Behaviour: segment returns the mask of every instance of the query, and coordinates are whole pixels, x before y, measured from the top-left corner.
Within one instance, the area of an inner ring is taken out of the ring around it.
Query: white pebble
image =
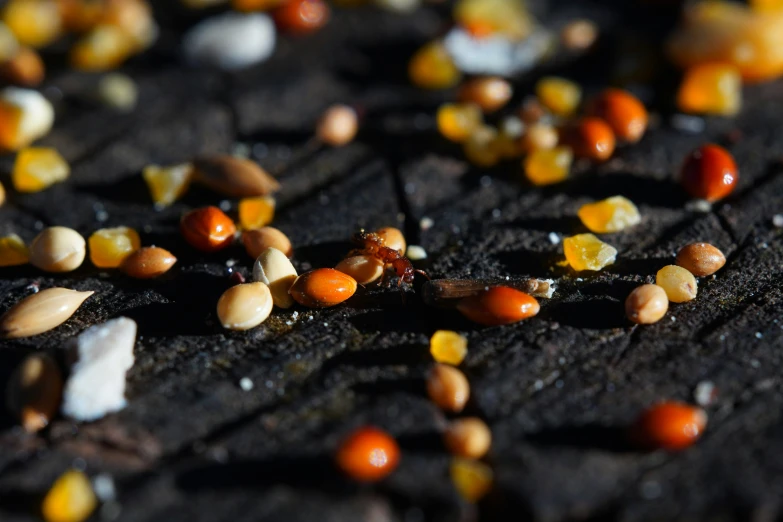
[[[427,217],[423,217],[420,221],[419,225],[421,230],[426,230],[430,229],[434,225],[434,221],[431,218]]]
[[[552,47],[554,39],[550,33],[542,29],[535,29],[529,37],[519,41],[514,41],[501,36],[492,36],[476,38],[462,28],[454,28],[444,37],[444,44],[448,52],[459,69],[466,73],[473,74],[491,74],[505,76],[512,75],[526,71],[534,67]]]
[[[548,234],[548,238],[551,244],[555,245],[559,244],[561,240],[559,235],[555,232],[551,232]]]
[[[710,381],[700,381],[697,385],[694,391],[694,399],[696,403],[703,407],[709,406],[715,399],[716,394],[715,385]]]
[[[99,81],[98,88],[98,95],[100,100],[104,105],[122,112],[130,112],[136,107],[138,96],[138,89],[133,79],[125,74],[117,73],[111,73],[106,75]]]
[[[414,261],[418,260],[422,260],[427,258],[427,253],[424,248],[418,245],[409,245],[406,251],[406,255],[409,259]]]
[[[712,211],[712,204],[708,201],[701,199],[694,199],[696,200],[691,200],[686,203],[685,209],[689,211],[694,212],[708,213]]]
[[[253,14],[227,13],[201,21],[187,33],[183,40],[183,52],[190,62],[199,65],[213,66],[226,70],[238,70],[265,61],[272,53],[275,46],[276,34],[273,22],[267,15],[257,13]]]
[[[97,497],[103,502],[113,501],[116,497],[116,490],[114,481],[111,475],[105,473],[101,473],[93,478],[92,481],[93,489]]]
[[[248,377],[244,377],[239,380],[239,385],[242,390],[247,392],[252,390],[254,386],[254,385],[253,381],[249,378]]]
[[[62,410],[64,415],[77,420],[94,420],[124,408],[127,403],[125,398],[126,372],[133,366],[134,360],[133,352],[137,329],[136,323],[129,318],[122,317],[91,327],[74,339],[69,348],[68,357],[72,361],[71,372],[64,388]]]
[[[779,228],[783,228],[783,214],[777,214],[773,216],[772,222],[774,226]]]
[[[671,117],[670,122],[671,126],[677,130],[685,133],[698,134],[704,131],[706,124],[704,119],[700,117],[682,114],[676,114]]]

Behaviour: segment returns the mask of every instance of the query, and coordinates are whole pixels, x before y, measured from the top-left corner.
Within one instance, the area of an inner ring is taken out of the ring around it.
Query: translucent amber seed
[[[472,503],[477,502],[489,492],[493,484],[494,476],[490,467],[480,461],[459,457],[454,457],[451,462],[450,469],[451,480],[460,496],[466,501]]]
[[[467,417],[469,418],[458,419],[450,423],[444,434],[444,441],[446,446],[451,453],[456,456],[470,458],[482,458],[490,449],[492,437],[490,429],[485,422],[478,418],[474,417]]]
[[[520,2],[504,0],[460,0],[454,6],[453,13],[455,21],[478,36],[489,36],[497,33],[506,38],[517,41],[527,38],[535,27],[535,21],[526,8],[524,3]]]
[[[621,89],[608,88],[591,100],[586,109],[586,114],[600,119],[606,122],[619,140],[631,143],[639,141],[646,131],[648,124],[648,114],[644,105],[639,99],[629,92]]]
[[[167,167],[163,167],[155,165],[149,165],[143,169],[142,175],[147,185],[154,203],[161,206],[167,206],[171,204],[181,197],[187,190],[190,184],[193,174],[193,169],[191,164],[187,163]]]
[[[664,289],[670,302],[680,303],[689,301],[695,298],[697,294],[697,282],[694,276],[686,269],[676,265],[669,265],[657,271],[656,280],[656,284]]]
[[[279,28],[283,31],[294,34],[306,34],[317,30],[324,26],[328,21],[331,15],[331,11],[328,4],[322,0],[285,0],[284,3],[274,10],[273,16]]]
[[[116,227],[97,230],[89,237],[88,242],[91,262],[98,268],[118,268],[123,262],[128,257],[139,249],[141,245],[139,234],[134,229],[126,227]]]
[[[449,103],[439,107],[436,118],[438,129],[441,135],[450,140],[456,142],[461,143],[467,140],[482,124],[482,115],[479,107],[472,104],[453,104]]]
[[[97,506],[97,499],[90,482],[86,475],[80,471],[74,470],[69,470],[58,478],[43,500],[42,511],[44,517],[47,522],[82,522],[88,518]]]
[[[535,185],[547,185],[564,181],[568,177],[573,159],[573,153],[569,147],[560,146],[552,149],[540,149],[532,151],[523,161],[525,174],[528,180]]]
[[[439,330],[430,338],[430,352],[436,362],[458,366],[463,360],[467,354],[467,338],[453,331]]]
[[[668,298],[664,289],[659,286],[650,284],[646,284],[638,287],[630,293],[625,302],[625,309],[627,318],[631,321],[638,324],[653,324],[663,318],[668,309]]]
[[[29,250],[22,239],[16,234],[11,235],[0,238],[0,267],[15,266],[29,263]]]
[[[457,310],[473,322],[487,326],[494,326],[514,323],[534,316],[540,311],[540,306],[535,298],[521,291],[509,287],[497,286],[482,291],[476,294],[460,299],[457,305]]]
[[[50,0],[11,0],[5,7],[2,13],[2,20],[14,34],[21,44],[37,48],[44,47],[59,37],[62,31],[62,22],[57,5]]]
[[[180,221],[180,231],[187,242],[199,250],[206,252],[214,252],[227,247],[233,242],[236,229],[235,225],[231,219],[217,207],[209,206],[191,211],[185,214]]]
[[[239,218],[242,229],[246,230],[257,229],[267,225],[272,222],[274,215],[276,202],[274,198],[266,196],[265,197],[247,198],[240,200],[238,207]]]
[[[561,141],[572,148],[576,156],[599,162],[607,160],[614,152],[616,143],[615,134],[607,122],[599,118],[593,117],[586,117],[564,128]]]
[[[722,199],[730,194],[735,188],[738,177],[738,171],[737,166],[731,154],[722,147],[712,144],[707,144],[690,153],[683,164],[680,174],[680,181],[685,190],[693,197],[702,199],[712,202]]]
[[[641,222],[641,217],[637,208],[631,201],[622,196],[614,196],[598,202],[583,205],[578,211],[578,216],[582,222],[591,232],[598,233],[611,233],[618,232],[635,225]]]
[[[687,69],[677,95],[677,107],[681,112],[729,116],[737,115],[741,107],[742,97],[742,79],[739,71],[735,66],[726,64],[700,64]]]
[[[566,259],[573,269],[577,271],[589,270],[596,271],[600,270],[606,266],[615,262],[617,253],[617,250],[609,244],[603,242],[594,235],[589,233],[572,236],[564,239],[563,244]]]
[[[510,83],[502,78],[496,77],[480,77],[468,81],[459,88],[458,99],[463,103],[469,103],[477,105],[483,111],[487,113],[494,112],[506,105],[513,95],[513,91]]]
[[[447,365],[438,363],[434,366],[427,379],[426,385],[429,398],[439,407],[444,410],[457,413],[463,410],[470,396],[470,386],[466,376],[457,368]]]
[[[349,435],[342,443],[337,451],[335,459],[338,466],[342,471],[355,480],[363,482],[374,482],[383,479],[396,469],[400,458],[400,450],[395,439],[382,430],[372,427],[364,427],[358,429]]]
[[[531,153],[538,150],[551,149],[557,146],[559,139],[558,132],[551,124],[543,122],[537,122],[529,126],[526,131],[522,134],[520,143],[521,149],[525,152]]]
[[[476,166],[489,168],[496,165],[500,160],[501,152],[497,146],[498,133],[494,128],[484,125],[482,125],[473,132],[463,144],[463,151],[469,162]]]
[[[58,182],[64,181],[70,175],[70,167],[63,157],[53,148],[35,147],[31,147],[20,150],[17,155],[12,172],[12,181],[17,191],[29,193],[41,191]]]
[[[723,253],[717,248],[707,243],[692,243],[681,248],[676,257],[676,264],[684,268],[697,277],[705,277],[713,274],[725,265],[726,259]]]
[[[410,60],[408,69],[410,79],[413,84],[421,88],[437,90],[451,87],[457,84],[461,78],[461,74],[453,62],[442,43],[438,41],[434,41],[419,49]]]
[[[664,449],[672,451],[682,450],[692,445],[702,434],[707,424],[707,413],[700,408],[673,401],[659,403],[644,411],[632,426],[630,432],[631,439],[640,446],[649,449]]]
[[[572,115],[576,110],[581,100],[582,92],[579,85],[567,79],[555,77],[546,77],[539,80],[535,87],[536,94],[540,102],[549,110],[556,115],[564,117]]]
[[[113,25],[102,24],[95,27],[77,41],[70,49],[70,62],[74,68],[84,71],[104,71],[116,68],[131,56],[136,51],[136,44],[131,36],[121,29]]]

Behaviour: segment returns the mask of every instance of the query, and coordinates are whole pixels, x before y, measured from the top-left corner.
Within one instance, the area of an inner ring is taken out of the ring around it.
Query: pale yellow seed
[[[436,364],[430,373],[427,382],[427,388],[428,394],[431,400],[442,409],[456,413],[462,411],[468,400],[470,395],[470,385],[465,375],[458,369],[448,365],[442,364]]]
[[[316,130],[316,134],[319,140],[329,145],[337,147],[345,145],[351,142],[354,138],[358,130],[358,118],[356,113],[350,106],[337,104],[328,108],[322,116],[318,123]]]
[[[466,418],[458,419],[450,423],[444,435],[444,442],[448,450],[455,456],[478,459],[484,456],[490,449],[492,437],[490,429],[485,422],[478,418],[474,417],[468,417]]]
[[[625,303],[626,316],[631,321],[638,324],[651,324],[656,322],[663,318],[668,309],[668,298],[664,289],[659,286],[650,284],[645,284],[634,289],[629,295]]]
[[[697,282],[694,276],[686,269],[682,267],[674,265],[669,265],[659,270],[656,276],[656,284],[664,289],[670,302],[680,303],[689,301],[695,298],[697,294]]]
[[[53,359],[45,354],[35,354],[27,357],[15,370],[8,383],[6,398],[8,408],[20,421],[25,430],[29,432],[35,432],[45,427],[56,413],[59,408],[62,396],[63,382],[61,371]]]
[[[358,284],[365,285],[369,284],[377,280],[383,275],[384,267],[384,263],[373,256],[367,255],[359,255],[345,258],[335,266],[335,269],[352,277]]]
[[[559,137],[557,131],[553,126],[547,123],[540,122],[530,125],[525,133],[521,136],[521,148],[528,153],[538,150],[548,150],[553,148],[558,145]]]
[[[256,260],[253,270],[253,277],[254,281],[261,282],[269,287],[274,305],[283,308],[290,308],[294,303],[294,299],[290,296],[289,291],[297,277],[297,272],[288,257],[282,252],[274,248],[270,247],[263,251]]]
[[[257,229],[247,230],[242,233],[242,241],[248,254],[256,260],[264,250],[271,247],[279,250],[289,257],[293,254],[293,247],[288,237],[281,231],[273,227],[267,226]]]
[[[30,244],[30,263],[40,269],[50,272],[66,272],[74,270],[80,266],[85,259],[86,251],[86,241],[77,231],[66,227],[56,226],[44,229]]]
[[[265,321],[272,311],[273,301],[269,287],[261,282],[254,282],[237,285],[226,290],[220,298],[217,305],[217,314],[221,324],[224,328],[232,330],[246,330],[256,327]]]
[[[56,287],[42,290],[23,299],[7,311],[0,319],[0,337],[7,338],[16,338],[27,337],[40,334],[55,328],[70,318],[83,302],[95,292],[91,291],[79,291]]]
[[[384,242],[384,246],[397,250],[402,255],[406,254],[407,244],[404,235],[399,229],[392,227],[384,227],[374,231]]]
[[[570,22],[562,29],[560,36],[563,46],[570,51],[578,52],[583,51],[591,47],[597,39],[599,30],[596,24],[589,20],[583,19]]]

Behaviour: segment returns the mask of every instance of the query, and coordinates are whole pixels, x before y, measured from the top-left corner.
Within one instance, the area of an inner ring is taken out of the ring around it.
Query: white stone
[[[191,29],[183,38],[183,50],[188,61],[197,65],[213,66],[226,70],[239,70],[264,61],[271,55],[275,47],[276,33],[274,25],[270,17],[259,13],[251,14],[227,13],[204,20]]]
[[[458,68],[465,73],[474,74],[490,74],[504,76],[509,76],[524,72],[533,68],[553,46],[555,42],[551,34],[542,29],[537,29],[526,39],[519,41],[513,41],[501,36],[493,36],[476,38],[462,28],[454,28],[444,37],[444,45]]]
[[[136,323],[129,318],[122,317],[91,327],[75,338],[69,347],[69,357],[72,362],[70,375],[65,385],[63,395],[62,413],[72,419],[87,421],[98,419],[109,413],[123,409],[127,403],[125,398],[126,372],[133,366],[134,360],[133,352],[137,329]]]
[[[409,245],[406,251],[406,255],[409,259],[414,261],[418,260],[422,260],[427,258],[427,254],[426,250],[422,247],[418,245]]]
[[[244,377],[240,379],[239,384],[240,388],[244,391],[250,391],[253,389],[254,385],[253,381],[249,378],[248,377]]]

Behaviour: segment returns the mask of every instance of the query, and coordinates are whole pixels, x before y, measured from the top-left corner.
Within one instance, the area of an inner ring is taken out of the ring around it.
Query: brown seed
[[[347,105],[336,104],[328,108],[321,117],[317,125],[316,131],[316,135],[322,142],[335,147],[346,145],[354,139],[358,129],[358,118],[355,110]]]
[[[237,285],[226,290],[221,296],[217,305],[217,314],[222,326],[227,329],[234,330],[246,330],[256,327],[268,318],[273,308],[273,300],[269,287],[262,282],[251,282]]]
[[[384,263],[375,257],[368,255],[359,255],[345,258],[335,266],[335,269],[352,277],[358,284],[365,285],[369,284],[377,280],[383,275],[384,267]]]
[[[280,185],[276,180],[253,161],[226,155],[216,155],[198,158],[193,161],[193,168],[194,180],[221,194],[231,197],[249,197],[266,196],[280,189]]]
[[[242,241],[248,254],[256,260],[267,248],[274,248],[284,253],[286,256],[291,257],[293,253],[293,249],[289,239],[283,232],[273,227],[268,226],[253,230],[247,230],[242,233]]]
[[[666,293],[662,287],[650,284],[645,284],[634,289],[629,295],[625,303],[625,308],[628,319],[637,324],[651,324],[660,320],[667,313],[669,300]]]
[[[51,330],[66,321],[94,291],[88,291],[82,292],[64,288],[56,287],[42,290],[23,299],[9,309],[0,319],[0,337],[8,339],[33,336]]]
[[[686,269],[695,276],[700,277],[705,277],[713,274],[725,265],[726,259],[724,255],[719,249],[708,243],[692,243],[681,248],[676,257],[676,264]]]
[[[585,19],[570,21],[561,31],[560,37],[563,45],[569,51],[577,52],[586,50],[594,44],[598,36],[598,27],[594,22]]]
[[[427,388],[428,394],[431,400],[442,409],[456,413],[462,411],[469,398],[470,392],[470,388],[469,383],[465,375],[455,367],[443,364],[436,364],[431,371],[427,380]]]
[[[86,241],[79,233],[72,229],[66,227],[54,226],[45,229],[34,238],[30,245],[30,263],[42,270],[50,272],[66,272],[74,270],[82,264],[86,255]]]
[[[379,236],[384,242],[384,246],[397,250],[402,255],[406,254],[407,244],[404,235],[399,229],[392,227],[384,227],[375,231],[375,234]]]
[[[558,144],[559,138],[557,131],[551,124],[540,122],[529,126],[527,130],[520,138],[520,147],[526,152],[532,152],[538,150],[546,150],[554,148]]]
[[[357,284],[352,277],[334,269],[328,268],[320,268],[301,275],[295,281],[289,292],[297,302],[307,307],[318,308],[330,307],[338,304],[350,298],[356,292]]]
[[[6,197],[6,192],[4,187],[1,182],[0,185],[0,206],[1,206],[5,203]]]
[[[28,87],[34,87],[38,85],[43,81],[45,73],[45,66],[40,56],[34,49],[27,47],[21,47],[15,56],[4,63],[0,65],[0,77],[13,84]]]
[[[177,258],[167,250],[159,247],[151,246],[153,247],[143,247],[138,250],[126,258],[120,266],[120,270],[130,277],[141,279],[149,279],[158,277],[165,273],[177,262]]]
[[[460,102],[467,103],[473,103],[479,106],[484,112],[489,113],[497,110],[506,105],[513,95],[513,91],[510,83],[502,78],[498,77],[479,77],[468,81],[459,89],[458,98]]]
[[[56,413],[59,408],[62,396],[63,382],[61,371],[53,359],[45,354],[35,354],[27,357],[15,370],[8,383],[6,399],[8,408],[20,421],[25,430],[32,433],[38,431],[46,426]]]
[[[447,448],[452,454],[456,456],[476,459],[481,458],[490,450],[492,436],[489,428],[484,421],[475,417],[468,417],[466,418],[458,419],[450,423],[444,435],[444,441]]]

